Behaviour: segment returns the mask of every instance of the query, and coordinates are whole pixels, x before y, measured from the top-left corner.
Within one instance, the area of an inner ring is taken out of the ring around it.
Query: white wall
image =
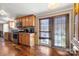
[[[3,24],[3,32],[9,32],[9,25],[7,24]]]

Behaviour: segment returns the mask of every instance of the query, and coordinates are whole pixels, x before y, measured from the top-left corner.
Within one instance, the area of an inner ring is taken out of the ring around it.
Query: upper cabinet
[[[29,26],[29,17],[28,15],[25,19],[25,22],[26,20],[25,26]]]
[[[36,20],[35,16],[30,16],[28,17],[29,21],[28,19],[29,25],[30,26],[35,26],[35,18]]]
[[[25,19],[26,20],[23,16],[21,19],[22,20],[21,23],[22,21],[22,26],[25,27],[26,26],[25,22],[26,23]]]
[[[28,15],[30,16],[25,16],[16,18],[17,22],[20,22],[22,25],[22,27],[33,26],[35,26],[36,16],[32,15]]]

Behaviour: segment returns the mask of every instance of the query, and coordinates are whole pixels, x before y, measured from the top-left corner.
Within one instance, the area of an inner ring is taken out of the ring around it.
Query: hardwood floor
[[[51,48],[43,46],[39,46],[31,47],[21,45],[17,45],[13,43],[8,41],[4,41],[4,40],[0,38],[0,56],[65,56],[70,55],[65,51],[63,51],[55,48]]]

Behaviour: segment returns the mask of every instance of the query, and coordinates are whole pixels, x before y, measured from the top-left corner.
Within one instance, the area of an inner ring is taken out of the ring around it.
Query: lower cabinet
[[[4,35],[4,39],[7,40],[11,40],[11,33],[9,32],[5,32]]]
[[[25,33],[24,37],[25,41],[25,45],[30,45],[30,34],[26,33],[28,34]]]
[[[11,36],[11,41],[14,42],[13,35],[13,33],[11,33],[9,37]]]
[[[32,46],[34,46],[34,35],[29,33],[21,33],[23,32],[19,33],[19,43],[23,45]]]
[[[22,33],[19,33],[19,43],[22,44]]]

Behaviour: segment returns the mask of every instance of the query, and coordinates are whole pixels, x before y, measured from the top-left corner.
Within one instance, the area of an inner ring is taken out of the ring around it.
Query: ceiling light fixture
[[[12,20],[8,17],[8,13],[3,10],[2,8],[0,11],[0,19],[2,19],[4,21],[9,21]]]
[[[0,15],[8,15],[4,10],[0,10]]]

